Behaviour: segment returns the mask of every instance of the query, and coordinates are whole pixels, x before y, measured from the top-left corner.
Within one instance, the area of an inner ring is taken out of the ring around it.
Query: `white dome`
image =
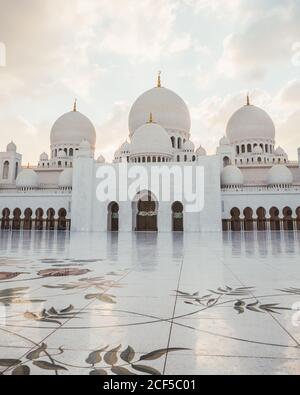
[[[159,125],[155,123],[149,123],[144,125],[137,129],[132,138],[131,147],[131,154],[153,154],[151,153],[159,154],[163,154],[172,155],[173,151],[172,144],[169,136],[165,129]]]
[[[219,145],[222,146],[226,146],[231,145],[230,140],[227,138],[229,137],[223,136],[219,142]]]
[[[261,154],[259,155],[263,154],[263,148],[262,150],[261,146],[255,146],[253,150],[253,153],[256,154]]]
[[[126,141],[121,145],[120,150],[121,153],[125,153],[130,152],[131,147],[129,143]]]
[[[192,151],[193,153],[195,150],[195,146],[193,142],[189,140],[185,142],[183,146],[183,150],[188,152]]]
[[[106,161],[104,157],[105,156],[100,155],[97,159],[97,163],[101,163],[102,164],[106,163]]]
[[[221,184],[225,186],[236,185],[243,185],[244,181],[244,179],[243,175],[241,171],[238,167],[231,165],[229,165],[223,169],[221,176]]]
[[[79,145],[79,148],[82,149],[91,149],[91,146],[88,140],[86,139],[85,139],[81,141]]]
[[[199,156],[206,156],[207,154],[206,150],[201,146],[197,149],[196,154]]]
[[[38,175],[31,169],[25,169],[21,171],[17,177],[16,182],[17,189],[18,188],[37,188],[38,186]]]
[[[282,147],[278,147],[275,151],[275,155],[278,156],[286,156],[286,153]]]
[[[73,175],[73,170],[70,168],[63,170],[59,177],[59,181],[58,184],[60,188],[68,188],[72,187]]]
[[[17,148],[16,145],[13,141],[7,145],[7,152],[16,152]]]
[[[247,140],[259,139],[266,140],[270,140],[274,141],[275,137],[275,127],[273,122],[269,115],[263,110],[255,106],[251,105],[246,105],[233,114],[229,121],[227,125],[227,136],[232,144]]]
[[[67,154],[64,152],[66,151],[60,150],[57,155],[58,158],[63,158],[67,157]]]
[[[49,159],[48,154],[44,152],[40,155],[40,161],[48,161]]]
[[[119,158],[121,156],[121,152],[119,148],[115,153],[114,156],[115,158]]]
[[[90,145],[94,148],[96,143],[96,132],[94,127],[90,120],[84,115],[77,111],[72,111],[65,114],[58,119],[53,126],[51,132],[50,141],[51,139],[51,145],[70,144],[79,144],[85,139],[89,141]]]
[[[292,184],[293,182],[293,176],[290,170],[284,165],[274,165],[269,171],[267,175],[267,181],[268,185],[285,184]]]
[[[129,125],[130,135],[132,136],[134,132],[148,121],[150,112],[151,114],[152,112],[154,121],[161,125],[164,129],[180,131],[189,134],[191,126],[190,114],[187,106],[185,103],[177,94],[170,90],[162,87],[156,87],[146,92],[140,96],[132,106],[129,117]]]

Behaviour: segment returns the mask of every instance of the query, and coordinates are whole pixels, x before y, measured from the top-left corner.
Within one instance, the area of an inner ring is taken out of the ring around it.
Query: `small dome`
[[[258,107],[251,105],[246,105],[234,113],[230,119],[227,125],[227,129],[226,133],[228,138],[232,144],[240,142],[251,139],[256,139],[269,140],[274,141],[275,137],[275,127],[273,122],[269,115],[265,111]]]
[[[231,145],[230,142],[231,141],[227,138],[229,137],[223,136],[219,142],[219,145],[222,146],[226,146]]]
[[[201,146],[197,149],[196,153],[198,157],[199,156],[206,156],[207,154],[206,150]]]
[[[85,139],[81,141],[79,147],[81,149],[91,149],[91,146],[88,140]]]
[[[73,170],[70,168],[66,168],[68,169],[63,170],[59,177],[59,181],[58,184],[60,188],[70,188],[72,187],[73,175]]]
[[[286,156],[286,153],[283,148],[279,146],[275,151],[275,155],[278,156]]]
[[[7,145],[7,152],[16,152],[17,148],[15,143],[13,141],[11,142]]]
[[[146,92],[140,96],[132,106],[129,117],[129,125],[130,135],[132,136],[139,127],[143,126],[148,121],[149,113],[152,113],[154,118],[157,123],[167,130],[174,130],[187,133],[189,134],[191,126],[191,120],[189,111],[187,106],[183,100],[178,95],[172,91],[163,87],[156,87]]]
[[[263,153],[263,148],[262,150],[261,146],[255,146],[253,150],[254,155],[255,154],[259,154],[262,155]]]
[[[21,171],[17,177],[16,182],[16,184],[17,188],[37,188],[38,186],[38,175],[31,169],[25,169]]]
[[[84,115],[77,111],[71,111],[61,116],[54,124],[52,128],[50,137],[51,145],[72,144],[79,144],[84,139],[88,140],[91,146],[94,148],[96,143],[96,132],[94,127],[90,120]]]
[[[115,153],[114,156],[115,160],[117,158],[120,158],[121,154],[121,152],[119,148]]]
[[[221,176],[221,183],[223,186],[238,185],[243,185],[244,181],[244,179],[243,175],[241,171],[238,167],[231,165],[229,165],[223,169]]]
[[[44,152],[40,155],[40,161],[48,161],[49,159],[48,154]]]
[[[126,153],[130,152],[131,147],[129,143],[126,141],[121,145],[120,150],[121,153]]]
[[[149,123],[144,125],[137,129],[132,138],[131,149],[131,154],[163,154],[172,155],[173,151],[172,144],[169,136],[165,129],[161,126],[155,123]]]
[[[195,146],[193,142],[189,140],[185,142],[183,146],[183,150],[187,152],[194,152],[195,150]]]
[[[287,184],[292,184],[293,182],[293,176],[291,171],[284,165],[274,165],[269,171],[267,175],[267,183],[268,185]]]
[[[105,156],[100,155],[97,159],[97,163],[101,163],[102,164],[106,163],[106,161],[104,157]]]
[[[57,155],[58,158],[63,158],[67,157],[67,154],[64,152],[66,151],[60,150]]]

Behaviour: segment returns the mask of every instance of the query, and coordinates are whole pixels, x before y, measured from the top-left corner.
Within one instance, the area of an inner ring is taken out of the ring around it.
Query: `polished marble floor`
[[[293,233],[227,234],[208,233],[174,234],[102,234],[0,233],[0,371],[4,374],[56,374],[117,375],[128,374],[300,374],[300,310],[300,256],[300,234]]]

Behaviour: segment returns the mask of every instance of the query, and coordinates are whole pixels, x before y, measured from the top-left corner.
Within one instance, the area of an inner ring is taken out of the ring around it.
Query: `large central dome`
[[[132,106],[129,117],[129,124],[130,136],[132,136],[136,130],[148,121],[149,113],[152,113],[155,121],[165,129],[169,131],[171,130],[176,131],[183,132],[189,136],[191,125],[190,113],[187,106],[183,100],[175,93],[169,89],[158,86],[146,92],[140,96]]]
[[[71,111],[61,116],[55,123],[52,128],[51,133],[50,139],[53,146],[57,145],[66,144],[80,144],[83,140],[87,140],[90,144],[92,148],[95,148],[96,140],[96,132],[94,127],[90,120],[84,115],[77,111]]]

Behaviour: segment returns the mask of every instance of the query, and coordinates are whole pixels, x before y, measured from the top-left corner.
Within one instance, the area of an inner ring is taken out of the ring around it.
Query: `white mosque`
[[[151,190],[139,192],[133,201],[99,201],[96,196],[97,180],[96,174],[100,167],[106,165],[104,156],[95,159],[96,131],[91,121],[77,110],[76,101],[72,111],[61,116],[53,125],[50,136],[50,156],[45,152],[41,154],[37,165],[33,167],[22,166],[22,156],[13,142],[9,143],[5,152],[0,152],[0,213],[2,230],[68,230],[85,232],[98,231],[158,231],[162,232],[183,231],[201,232],[206,231],[259,231],[300,230],[300,149],[298,149],[298,162],[291,162],[282,147],[276,147],[274,122],[264,110],[251,104],[248,97],[245,105],[236,111],[229,120],[225,136],[221,139],[215,155],[208,156],[203,146],[196,148],[190,138],[191,120],[188,107],[176,93],[162,86],[159,75],[157,86],[141,95],[132,106],[129,116],[129,142],[123,143],[116,153],[112,166],[118,171],[120,163],[125,161],[129,167],[143,166],[148,173],[152,166],[200,166],[204,168],[204,209],[197,213],[186,211],[186,201],[160,201]],[[148,199],[141,198],[146,194]]]

